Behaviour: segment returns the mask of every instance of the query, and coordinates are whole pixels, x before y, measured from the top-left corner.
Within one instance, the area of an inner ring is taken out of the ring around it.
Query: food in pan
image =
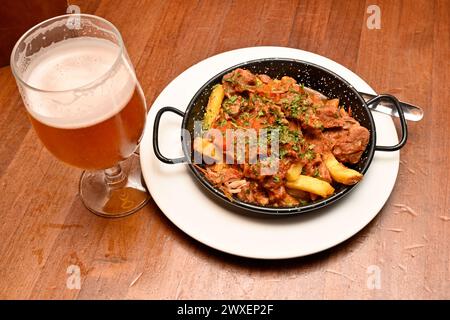
[[[273,79],[263,74],[253,74],[249,70],[238,68],[223,76],[221,84],[215,86],[210,96],[203,121],[203,129],[221,132],[220,136],[207,134],[194,138],[194,150],[210,160],[199,167],[208,181],[230,198],[236,197],[242,201],[262,206],[285,207],[304,205],[321,198],[326,198],[334,194],[336,185],[353,185],[362,179],[362,174],[346,166],[358,163],[369,142],[370,132],[352,117],[351,107],[345,108],[339,105],[339,99],[326,99],[322,95],[299,84],[293,78],[285,76],[280,79]],[[264,148],[255,141],[246,140],[246,151],[244,161],[240,161],[230,150],[230,144],[228,130],[253,130],[258,134],[262,129],[270,133],[276,131],[278,139],[278,150],[272,149],[270,144]],[[276,156],[277,170],[272,173],[260,169],[275,158]],[[257,158],[249,155],[250,145],[256,144]]]

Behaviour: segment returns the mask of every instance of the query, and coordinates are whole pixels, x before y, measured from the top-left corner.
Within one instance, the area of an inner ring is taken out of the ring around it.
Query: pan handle
[[[168,164],[184,163],[188,161],[183,157],[172,159],[168,158],[161,154],[159,147],[159,127],[161,118],[163,114],[168,111],[176,114],[184,118],[185,113],[174,107],[167,106],[160,109],[157,113],[155,119],[153,130],[153,146],[154,152],[157,158],[161,161]]]
[[[406,143],[408,134],[407,125],[403,110],[401,107],[399,102],[396,97],[388,94],[381,94],[366,102],[369,108],[371,108],[371,105],[377,105],[382,99],[389,100],[394,105],[398,113],[400,119],[401,129],[402,132],[400,141],[396,145],[392,146],[375,146],[375,151],[396,151],[403,147]]]

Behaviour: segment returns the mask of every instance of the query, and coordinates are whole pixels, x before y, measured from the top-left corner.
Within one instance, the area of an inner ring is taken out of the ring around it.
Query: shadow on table
[[[300,267],[309,268],[324,262],[326,260],[333,257],[343,256],[357,249],[359,243],[360,245],[371,231],[376,223],[378,216],[371,221],[370,223],[354,236],[336,246],[315,254],[303,257],[293,258],[287,259],[269,260],[249,258],[237,256],[217,250],[197,241],[186,234],[174,225],[160,210],[152,200],[152,206],[154,206],[158,217],[175,236],[175,238],[204,258],[213,259],[218,264],[225,264],[237,268],[251,268],[260,271],[273,271],[282,269],[285,271],[291,269],[296,269]]]

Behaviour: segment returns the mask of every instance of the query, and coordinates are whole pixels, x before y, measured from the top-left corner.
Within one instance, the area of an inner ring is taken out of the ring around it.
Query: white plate
[[[252,47],[222,53],[202,61],[186,70],[171,82],[161,93],[155,101],[150,110],[146,130],[140,148],[143,175],[148,188],[154,200],[161,210],[176,226],[195,239],[218,250],[239,256],[266,259],[277,259],[299,257],[315,253],[332,247],[344,241],[357,233],[375,217],[389,197],[396,180],[399,164],[399,152],[376,152],[373,161],[362,182],[348,195],[327,208],[296,216],[277,219],[252,216],[232,211],[211,198],[208,191],[196,182],[185,164],[170,165],[160,162],[154,155],[152,144],[152,132],[155,115],[163,106],[172,106],[184,111],[192,97],[201,86],[219,72],[234,65],[253,59],[274,57],[299,59],[320,65],[340,75],[358,90],[370,93],[375,93],[370,86],[354,73],[330,59],[303,50],[279,47]],[[181,117],[171,113],[165,113],[161,121],[159,139],[162,153],[169,158],[182,156],[180,137]],[[373,112],[376,128],[378,145],[395,145],[398,140],[393,120],[388,116]]]

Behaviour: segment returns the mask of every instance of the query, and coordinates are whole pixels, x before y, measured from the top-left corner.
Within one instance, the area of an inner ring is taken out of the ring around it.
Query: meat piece
[[[326,102],[324,106],[317,109],[316,114],[322,124],[324,128],[330,128],[341,127],[344,125],[344,121],[342,118],[338,108],[339,100],[337,99],[331,99]]]
[[[332,142],[332,152],[338,161],[345,163],[356,164],[360,159],[362,154],[366,148],[369,141],[370,133],[365,127],[360,126],[356,120],[352,119],[354,121],[346,121],[346,123],[342,129],[332,130],[323,133],[327,136],[326,137]]]
[[[287,76],[284,76],[280,79],[282,80],[277,80],[277,91],[283,93],[289,92],[290,87],[291,89],[296,82],[295,79],[292,78]]]
[[[258,204],[263,205],[267,205],[269,203],[269,199],[263,192],[259,191],[254,193],[254,198]]]
[[[245,69],[240,69],[240,68],[235,70],[235,76],[237,84],[241,85],[242,86],[252,86],[256,84],[256,76],[249,71]]]
[[[314,147],[314,152],[319,153],[317,154],[322,154],[328,151],[332,148],[332,143],[330,143],[329,138],[326,134],[326,130],[325,132],[319,131],[315,130],[317,131],[310,131],[305,133],[304,137],[305,139],[308,143],[308,145],[313,145]]]
[[[347,132],[348,132],[346,139],[342,140],[335,144],[332,151],[338,161],[345,163],[351,163],[353,164],[359,162],[362,154],[366,148],[370,137],[369,131],[365,128],[359,125],[355,125],[350,128]]]
[[[276,189],[280,187],[283,183],[277,174],[276,179],[275,176],[267,176],[264,181],[262,185],[265,189],[271,190],[272,189]]]
[[[315,201],[320,198],[320,196],[312,193],[309,194],[310,196],[311,201]]]
[[[223,104],[223,108],[226,114],[234,117],[239,114],[241,110],[241,106],[243,105],[243,98],[240,96],[239,95],[236,99],[236,96],[234,96],[230,99],[227,99]]]
[[[319,154],[316,158],[311,161],[305,162],[305,164],[303,168],[303,174],[320,179],[326,181],[330,183],[332,182],[332,180],[331,176],[320,155]]]
[[[241,192],[242,190],[248,186],[248,182],[244,179],[240,180],[236,180],[225,183],[224,186],[227,190],[228,192],[232,194]]]
[[[300,120],[302,129],[308,130],[312,132],[319,130],[323,128],[323,125],[316,113],[314,113],[312,109],[309,109],[304,113],[301,114],[296,118]]]
[[[222,85],[224,89],[224,92],[225,96],[229,98],[236,94],[236,92],[234,88],[233,84],[229,83],[231,82],[222,81]]]
[[[252,203],[256,203],[261,205],[265,205],[269,204],[269,199],[265,193],[256,182],[250,182],[248,186],[249,187],[242,190],[237,195],[238,198],[243,201]]]
[[[222,85],[223,83],[225,94],[228,98],[234,95],[234,94],[246,91],[253,90],[256,83],[256,76],[249,71],[245,69],[239,68],[227,74],[223,78]]]
[[[310,200],[310,196],[309,192],[304,191],[296,189],[287,189],[287,193],[292,196],[298,199],[300,199],[304,201],[306,201]]]
[[[330,183],[332,182],[332,179],[330,174],[324,162],[320,162],[318,166],[316,168],[317,172],[317,176],[320,180],[321,179]]]
[[[286,196],[287,195],[285,187],[282,185],[278,186],[280,187],[275,188],[267,189],[267,192],[269,196],[269,200],[274,203],[276,203],[283,200]]]
[[[259,163],[253,164],[245,163],[241,165],[244,177],[257,180],[262,179],[263,177],[261,174],[261,168]]]
[[[294,86],[292,85],[296,84],[296,80],[291,77],[287,76],[283,76],[281,79],[281,81],[282,83],[287,85],[289,87]]]
[[[261,74],[257,76],[261,81],[262,82],[266,84],[270,82],[272,80],[269,76],[264,74]]]
[[[215,164],[206,168],[205,172],[204,172],[209,181],[217,185],[220,185],[232,181],[241,179],[243,177],[242,173],[238,170],[226,164],[221,163]]]

